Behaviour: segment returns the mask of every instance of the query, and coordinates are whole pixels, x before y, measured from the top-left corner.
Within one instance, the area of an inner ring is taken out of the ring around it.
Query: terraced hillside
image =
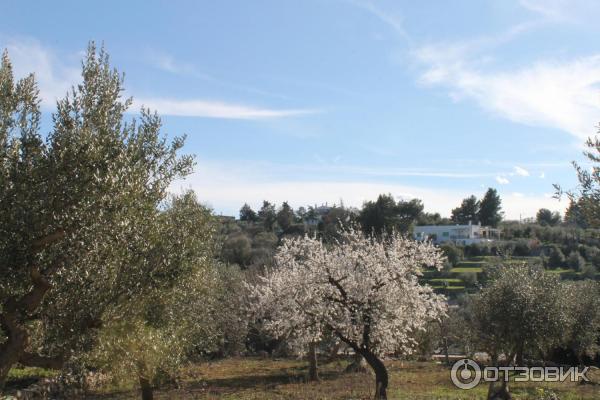
[[[422,282],[431,286],[438,292],[446,295],[452,298],[460,294],[476,292],[485,281],[485,268],[491,266],[501,263],[506,264],[541,263],[541,257],[513,257],[509,259],[501,259],[500,257],[488,256],[480,256],[461,261],[454,266],[440,271],[430,270],[425,271],[421,280]],[[562,268],[557,269],[547,269],[547,273],[560,274],[562,279],[576,280],[590,277],[585,275],[572,269]],[[600,279],[600,274],[595,274],[592,278]]]

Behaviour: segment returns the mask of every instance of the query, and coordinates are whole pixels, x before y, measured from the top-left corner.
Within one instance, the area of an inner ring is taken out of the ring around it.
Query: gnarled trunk
[[[0,315],[0,325],[8,336],[8,340],[0,346],[0,390],[4,388],[8,374],[13,365],[19,361],[28,343],[29,338],[26,330],[19,325],[14,314],[7,311]]]
[[[309,380],[312,381],[318,381],[319,379],[318,373],[317,356],[317,346],[315,342],[311,342],[309,346],[309,355],[308,353],[309,361]]]
[[[18,362],[22,362],[27,365],[29,361],[43,361],[44,357],[39,357],[26,353],[26,349],[29,343],[29,335],[24,323],[28,316],[35,312],[40,305],[47,291],[50,289],[51,285],[39,271],[37,268],[31,268],[30,273],[33,288],[19,300],[10,298],[4,302],[2,312],[0,315],[0,328],[8,335],[8,340],[0,346],[0,390],[4,387],[8,373],[12,366]]]
[[[376,382],[375,388],[376,387],[374,399],[378,400],[382,400],[387,399],[387,389],[389,381],[388,373],[384,363],[373,353],[367,350],[361,350],[360,353],[365,359],[366,361],[373,370],[375,374]]]
[[[503,379],[499,388],[495,389],[495,382],[490,382],[490,386],[488,392],[488,400],[511,400],[512,398],[508,388],[508,383],[505,379],[506,377],[504,376],[505,372],[503,374]]]
[[[142,400],[153,400],[153,388],[148,378],[145,377],[141,375],[138,377],[141,390],[141,396]]]
[[[499,387],[496,390],[495,386],[496,386],[494,381],[491,381],[489,386],[487,400],[511,400],[512,397],[509,391],[508,382],[509,377],[507,372],[503,370],[502,375],[502,380]],[[515,356],[514,353],[506,356],[505,366],[510,366]],[[498,357],[495,353],[492,356],[492,365],[497,366],[499,365],[498,361]]]

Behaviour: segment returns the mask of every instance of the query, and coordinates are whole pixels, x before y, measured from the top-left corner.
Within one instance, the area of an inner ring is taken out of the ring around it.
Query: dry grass
[[[346,362],[335,362],[320,366],[321,381],[316,383],[306,382],[306,364],[298,360],[278,360],[245,358],[243,359],[229,359],[189,366],[182,371],[182,380],[179,388],[164,388],[156,390],[156,399],[207,399],[277,400],[282,399],[297,400],[330,400],[369,399],[372,395],[374,380],[370,374],[343,374]],[[435,399],[483,399],[487,391],[487,386],[483,385],[468,391],[457,389],[451,384],[448,368],[432,363],[391,361],[387,363],[390,374],[389,398],[402,400]],[[516,399],[539,399],[541,388],[553,390],[561,400],[590,399],[600,398],[600,388],[589,385],[580,385],[573,383],[548,384],[532,383],[514,383],[510,388]],[[91,398],[102,399],[136,399],[139,395],[135,389],[98,393]]]

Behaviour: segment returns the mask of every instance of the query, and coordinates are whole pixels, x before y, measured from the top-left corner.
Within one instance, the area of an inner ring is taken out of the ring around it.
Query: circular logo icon
[[[475,361],[468,359],[461,359],[454,363],[451,370],[451,380],[455,386],[461,389],[471,389],[478,385],[482,377],[480,366]]]

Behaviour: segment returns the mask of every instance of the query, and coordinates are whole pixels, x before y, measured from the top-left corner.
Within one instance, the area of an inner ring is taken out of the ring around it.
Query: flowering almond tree
[[[343,342],[363,357],[374,371],[376,378],[375,399],[387,399],[388,374],[381,357],[392,352],[410,353],[415,344],[414,333],[424,328],[427,322],[441,317],[445,312],[446,304],[443,296],[434,294],[430,287],[420,285],[417,280],[423,266],[441,267],[443,258],[439,250],[429,243],[416,242],[395,234],[379,239],[364,235],[356,230],[348,229],[343,231],[338,241],[330,246],[315,238],[306,236],[285,241],[276,254],[276,267],[265,274],[258,284],[251,286],[255,309],[263,315],[265,328],[275,336],[288,338],[293,346],[301,352],[320,339],[325,332],[331,332],[339,341]]]

